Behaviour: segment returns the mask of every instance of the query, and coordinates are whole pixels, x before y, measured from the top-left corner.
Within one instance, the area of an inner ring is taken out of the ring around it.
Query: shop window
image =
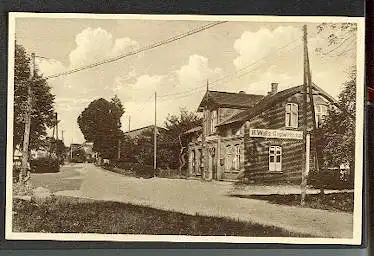
[[[294,103],[287,103],[286,105],[285,126],[288,127],[297,128],[298,126],[298,105]]]
[[[327,114],[327,107],[328,106],[319,104],[315,106],[315,114],[316,126],[320,128]]]
[[[281,168],[282,162],[282,147],[280,146],[270,146],[269,149],[269,171],[274,172],[278,172],[282,171],[282,166]]]

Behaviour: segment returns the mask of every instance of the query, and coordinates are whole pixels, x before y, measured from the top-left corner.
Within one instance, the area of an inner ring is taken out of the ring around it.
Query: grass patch
[[[76,190],[80,188],[82,181],[81,179],[69,179],[70,176],[70,178],[79,177],[79,172],[72,170],[65,170],[64,172],[56,173],[31,174],[31,179],[30,179],[33,188],[42,187],[48,188],[51,192],[55,192],[65,190]]]
[[[16,199],[13,202],[13,232],[32,232],[63,233],[67,232],[80,233],[123,234],[159,234],[180,235],[209,236],[213,235],[218,236],[237,236],[260,237],[305,237],[305,235],[295,234],[276,227],[268,227],[257,224],[237,221],[231,219],[188,215],[174,212],[159,210],[151,208],[115,202],[106,202],[81,199],[57,197],[53,200],[47,201],[38,205],[32,202]]]
[[[307,194],[305,202],[305,207],[328,210],[336,211],[340,211],[353,213],[354,199],[354,192],[346,192],[344,193],[333,193],[325,194],[322,200],[319,194]],[[279,195],[274,194],[272,195],[231,195],[234,197],[253,199],[265,200],[270,203],[277,204],[295,206],[300,206],[301,194]]]

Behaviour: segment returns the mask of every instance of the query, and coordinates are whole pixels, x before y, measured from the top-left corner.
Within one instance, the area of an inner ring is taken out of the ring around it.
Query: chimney
[[[275,82],[271,83],[271,91],[267,93],[269,94],[267,95],[275,95],[278,91],[278,83],[273,83]]]

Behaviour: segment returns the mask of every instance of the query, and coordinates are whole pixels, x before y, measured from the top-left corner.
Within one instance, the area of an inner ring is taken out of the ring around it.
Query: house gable
[[[221,122],[217,125],[218,127],[223,126],[230,125],[237,122],[242,123],[253,118],[257,115],[261,115],[269,109],[273,108],[274,105],[279,105],[280,102],[284,102],[286,101],[290,103],[294,102],[301,106],[302,102],[302,95],[303,87],[301,84],[300,86],[292,87],[285,90],[281,91],[274,95],[269,95],[265,97],[253,106],[247,110],[241,112],[232,116],[224,121]],[[328,105],[330,103],[336,106],[336,100],[320,88],[314,84],[313,89],[313,93],[315,104],[324,104]]]

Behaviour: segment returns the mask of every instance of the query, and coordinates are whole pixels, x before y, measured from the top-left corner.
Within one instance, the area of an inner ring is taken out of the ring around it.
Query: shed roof
[[[248,108],[250,106],[254,104],[264,97],[264,95],[260,95],[241,93],[235,93],[215,91],[210,91],[210,90],[205,93],[205,94],[198,108],[198,112],[202,111],[203,110],[203,106],[207,104],[208,103],[212,103],[217,105],[221,107],[244,108]]]

